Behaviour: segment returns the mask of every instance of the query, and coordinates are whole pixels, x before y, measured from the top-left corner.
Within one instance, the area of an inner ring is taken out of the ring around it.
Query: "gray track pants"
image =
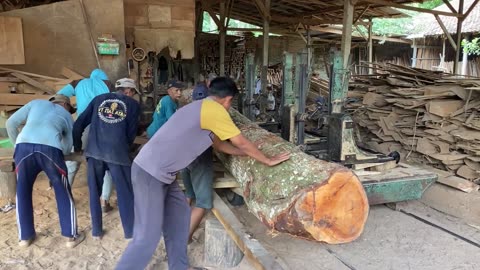
[[[166,184],[154,178],[134,163],[132,165],[132,180],[134,195],[134,209],[135,213],[134,224],[133,239],[129,244],[123,254],[115,269],[120,270],[138,270],[145,269],[154,253],[163,233],[168,259],[169,270],[187,270],[189,266],[187,254],[187,245],[189,232],[190,214],[190,208],[186,202],[185,197],[176,180],[171,184]]]

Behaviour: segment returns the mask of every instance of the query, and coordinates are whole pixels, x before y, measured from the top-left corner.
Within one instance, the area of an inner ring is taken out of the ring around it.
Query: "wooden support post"
[[[266,93],[267,83],[267,76],[269,61],[269,44],[270,22],[269,18],[270,10],[270,0],[265,0],[265,4],[264,6],[266,10],[267,16],[264,17],[263,32],[263,52],[262,56],[263,60],[262,59],[261,80],[261,92],[265,94]]]
[[[226,28],[224,24],[225,20],[225,15],[226,11],[225,6],[225,2],[222,1],[220,4],[220,22],[221,24],[219,25],[220,37],[220,65],[219,69],[220,76],[225,76],[225,46],[226,32]]]
[[[346,69],[348,64],[351,47],[352,28],[353,22],[354,5],[352,4],[351,0],[345,0],[344,3],[343,24],[342,33],[342,37],[341,50],[344,63],[344,68]]]
[[[454,50],[457,50],[457,46],[451,35],[448,31],[446,27],[443,22],[439,16],[439,15],[434,14],[436,15],[434,15],[439,25],[444,33],[448,39],[450,43]]]
[[[371,18],[369,18],[368,33],[368,62],[371,63],[373,62],[373,42],[372,33],[373,23]],[[372,69],[369,64],[368,74],[373,74],[373,69]]]
[[[195,44],[194,53],[194,80],[195,84],[197,84],[199,80],[200,70],[200,60],[199,58],[200,54],[199,43],[200,34],[203,30],[203,20],[204,18],[203,13],[204,13],[200,3],[196,1],[195,16],[195,31],[194,46]]]
[[[468,53],[464,50],[462,50],[463,55],[462,56],[462,64],[461,73],[459,74],[464,75],[469,75],[466,73],[468,73],[467,69],[468,67]]]
[[[413,39],[413,43],[412,48],[413,48],[412,63],[412,67],[414,68],[416,67],[417,57],[417,52],[418,50],[416,45],[416,41],[417,40]]]
[[[462,36],[461,32],[462,30],[463,18],[459,17],[457,20],[457,32],[456,30],[457,35],[456,46],[456,50],[453,68],[453,73],[456,74],[458,73],[457,68],[458,70],[459,56],[460,58]],[[464,0],[460,0],[459,3],[458,13],[463,14]]]
[[[309,27],[307,27],[307,42],[306,46],[307,50],[307,55],[308,53],[307,59],[308,69],[307,67],[308,73],[309,74],[313,73],[312,72],[311,68],[312,66],[313,56],[312,41],[311,32]],[[308,87],[307,88],[308,90]]]
[[[255,71],[255,63],[254,59],[255,57],[253,53],[250,53],[245,56],[245,67],[244,71],[245,77],[245,87],[246,91],[245,96],[244,105],[246,108],[244,111],[245,115],[251,120],[254,121],[255,119],[253,103],[254,103],[253,98],[256,86],[255,83],[256,76]]]

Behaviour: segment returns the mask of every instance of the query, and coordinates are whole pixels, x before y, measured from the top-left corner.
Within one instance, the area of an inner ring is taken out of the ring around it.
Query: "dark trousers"
[[[15,148],[14,158],[16,166],[17,182],[16,208],[17,212],[17,222],[20,240],[28,240],[35,236],[32,196],[33,186],[38,175],[42,170],[46,173],[54,190],[57,204],[61,229],[61,234],[66,237],[73,237],[77,235],[77,228],[76,211],[70,185],[67,178],[67,171],[62,150],[47,145],[24,143],[18,143]]]
[[[103,232],[102,213],[100,199],[105,173],[108,169],[110,171],[117,193],[118,206],[119,210],[125,238],[131,238],[133,234],[134,214],[134,208],[133,191],[131,179],[131,167],[109,163],[89,157],[87,159],[88,166],[87,170],[88,174],[88,183],[90,198],[90,208],[92,224],[92,236],[102,236]]]
[[[188,269],[189,265],[187,254],[187,248],[190,220],[190,208],[186,202],[185,197],[176,180],[171,184],[167,184],[157,180],[134,163],[132,164],[132,179],[135,198],[135,222],[133,239],[127,247],[115,269],[120,270],[138,270],[145,269],[154,253],[163,234],[168,258],[169,270],[184,270]]]

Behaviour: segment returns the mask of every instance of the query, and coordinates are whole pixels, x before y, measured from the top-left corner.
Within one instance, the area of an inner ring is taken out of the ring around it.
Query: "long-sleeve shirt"
[[[81,137],[86,127],[90,125],[88,137],[88,143],[85,150],[85,156],[93,158],[107,162],[124,166],[131,166],[131,160],[129,154],[130,146],[133,142],[136,136],[139,119],[140,110],[140,106],[138,102],[132,98],[122,94],[116,93],[107,93],[95,97],[90,103],[84,112],[79,116],[74,125],[73,132],[74,148],[77,152],[82,148],[82,142]]]
[[[71,152],[73,142],[72,138],[73,120],[71,114],[61,106],[45,100],[33,100],[21,108],[10,117],[6,122],[6,126],[9,138],[13,144],[26,143],[30,143],[46,145],[60,149],[65,155]],[[21,132],[17,129],[24,123],[26,123]]]
[[[177,104],[171,97],[167,95],[162,98],[158,104],[154,113],[152,117],[153,118],[152,122],[147,129],[147,134],[148,138],[152,138],[155,133],[160,129],[177,110]]]
[[[69,97],[76,96],[77,98],[77,115],[82,114],[87,107],[90,102],[98,95],[111,92],[108,85],[109,83],[107,75],[100,69],[96,69],[91,73],[90,78],[88,78],[72,82],[61,89],[58,93]]]

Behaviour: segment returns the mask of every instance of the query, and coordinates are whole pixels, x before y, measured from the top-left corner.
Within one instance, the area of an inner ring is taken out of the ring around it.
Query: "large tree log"
[[[350,170],[338,164],[317,159],[304,153],[294,145],[252,123],[249,119],[232,109],[230,113],[235,123],[249,140],[261,144],[261,150],[267,155],[274,155],[284,152],[292,153],[290,160],[274,167],[268,167],[248,157],[232,156],[216,153],[220,160],[240,184],[243,190],[243,195],[249,210],[258,218],[271,229],[301,237],[334,244],[351,242],[361,235],[368,216],[369,206],[366,194],[362,185],[357,176]],[[188,100],[188,91],[183,94]]]

